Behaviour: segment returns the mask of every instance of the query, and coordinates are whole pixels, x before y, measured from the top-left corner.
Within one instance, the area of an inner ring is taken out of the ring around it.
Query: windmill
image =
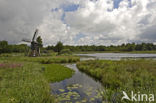
[[[40,51],[39,44],[36,40],[38,33],[38,29],[36,29],[32,39],[32,41],[25,39],[24,39],[21,41],[27,42],[31,44],[31,51],[30,52],[28,51],[29,54],[28,55],[33,57],[40,56]]]

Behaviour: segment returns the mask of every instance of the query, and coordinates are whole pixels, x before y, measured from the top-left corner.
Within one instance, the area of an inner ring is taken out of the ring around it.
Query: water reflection
[[[98,90],[98,89],[102,88],[101,83],[97,81],[96,81],[90,77],[85,74],[81,72],[77,69],[76,64],[70,64],[66,66],[68,67],[75,70],[75,74],[69,79],[64,80],[60,82],[54,83],[51,84],[52,89],[52,93],[55,94],[58,99],[59,101],[60,99],[60,103],[63,103],[68,101],[73,102],[75,103],[76,101],[83,102],[96,103],[100,103],[102,102],[102,98]]]

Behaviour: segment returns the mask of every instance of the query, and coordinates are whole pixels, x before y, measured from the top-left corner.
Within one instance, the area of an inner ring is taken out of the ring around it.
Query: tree
[[[6,41],[0,41],[0,53],[3,53],[8,52],[8,47],[7,49],[8,45],[8,42]]]
[[[56,53],[57,51],[59,55],[60,53],[63,48],[63,43],[59,41],[54,48],[54,50]]]
[[[39,45],[39,47],[43,47],[42,40],[41,36],[38,36],[36,40]]]

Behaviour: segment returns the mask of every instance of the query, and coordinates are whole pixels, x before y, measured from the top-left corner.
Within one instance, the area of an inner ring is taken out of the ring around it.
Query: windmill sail
[[[26,42],[31,43],[31,41],[27,39],[22,39],[22,41]]]
[[[36,38],[38,34],[38,30],[37,28],[32,39],[32,41],[35,41],[35,37]]]

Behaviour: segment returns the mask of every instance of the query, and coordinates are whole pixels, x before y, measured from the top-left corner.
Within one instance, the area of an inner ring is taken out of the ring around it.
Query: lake
[[[100,59],[113,60],[117,60],[131,58],[135,59],[140,58],[144,58],[155,59],[156,58],[156,54],[138,54],[124,53],[96,53],[92,54],[77,54],[77,55],[82,57],[81,60],[91,59],[95,58],[93,59]],[[87,57],[89,58],[86,58]]]

